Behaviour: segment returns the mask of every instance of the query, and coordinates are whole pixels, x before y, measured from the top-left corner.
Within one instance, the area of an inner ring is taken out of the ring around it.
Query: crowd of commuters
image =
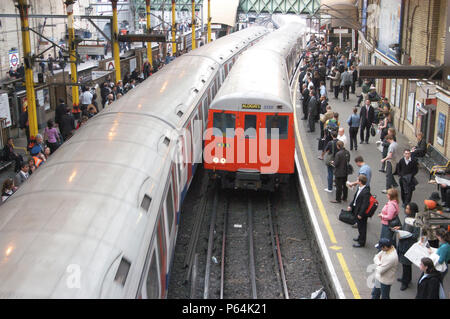
[[[366,246],[368,212],[372,193],[370,184],[375,168],[371,168],[361,156],[356,156],[354,162],[358,168],[356,181],[348,181],[348,176],[354,173],[351,161],[351,151],[358,151],[358,144],[370,144],[370,138],[380,135],[380,139],[373,144],[381,153],[379,172],[385,174],[386,186],[380,191],[386,195],[386,200],[381,200],[378,215],[381,225],[380,238],[376,248],[380,251],[374,256],[375,272],[375,286],[372,292],[372,299],[389,298],[390,288],[394,281],[398,264],[402,264],[401,291],[407,289],[412,279],[411,261],[405,257],[405,253],[420,238],[420,229],[401,221],[399,217],[400,209],[404,208],[406,217],[415,217],[419,210],[418,205],[412,201],[413,193],[418,182],[416,176],[419,170],[418,158],[425,156],[427,144],[422,133],[417,134],[417,145],[411,149],[401,149],[397,142],[396,130],[394,126],[394,110],[386,97],[380,96],[376,90],[375,82],[370,79],[361,79],[358,75],[358,68],[361,64],[357,52],[353,51],[349,42],[344,49],[312,36],[307,45],[304,65],[299,76],[300,95],[303,114],[303,120],[307,121],[307,132],[312,133],[316,131],[315,123],[319,122],[320,130],[318,138],[319,159],[323,161],[326,167],[327,185],[326,192],[331,193],[335,190],[335,199],[330,203],[339,204],[348,201],[349,189],[356,189],[347,210],[355,217],[353,227],[358,229],[358,237],[354,239],[353,248],[361,248]],[[443,278],[448,271],[439,272],[430,258],[423,258],[420,267],[422,274],[418,283],[417,298],[439,298],[442,293]],[[450,233],[441,227],[427,234],[431,247],[438,248],[439,264],[447,265],[450,260]],[[449,187],[440,184],[443,203],[439,204],[440,197],[438,193],[433,193],[429,200],[435,203],[430,209],[450,210]],[[350,103],[353,112],[348,119],[340,119],[340,114],[334,111],[331,99]],[[400,238],[398,233],[401,229],[411,234],[408,238]],[[361,95],[357,95],[356,86],[361,87]],[[346,128],[350,134],[348,139],[345,133]],[[327,80],[331,93],[327,93]],[[433,243],[434,236],[439,240]],[[429,248],[430,255],[434,252]]]

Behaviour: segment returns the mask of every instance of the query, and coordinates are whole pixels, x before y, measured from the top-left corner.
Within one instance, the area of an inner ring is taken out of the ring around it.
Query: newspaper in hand
[[[403,255],[418,267],[420,267],[421,259],[425,257],[431,258],[429,257],[437,250],[433,248],[427,248],[423,243],[419,242],[418,242],[414,244],[410,247],[410,249]],[[431,254],[430,252],[431,249]]]
[[[395,232],[397,232],[399,236],[399,239],[406,239],[411,237],[412,235],[413,234],[407,231],[401,230],[395,230]]]
[[[435,180],[437,184],[443,184],[447,186],[450,186],[450,180],[448,179],[443,178],[438,176],[435,176]]]

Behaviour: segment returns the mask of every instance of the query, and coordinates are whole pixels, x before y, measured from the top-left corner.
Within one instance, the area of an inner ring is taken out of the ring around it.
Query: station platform
[[[370,299],[372,289],[369,284],[374,276],[374,270],[369,266],[373,264],[373,258],[378,251],[374,246],[378,243],[381,231],[381,222],[377,215],[387,202],[386,195],[380,192],[385,189],[386,177],[384,173],[380,172],[382,155],[377,148],[376,141],[380,139],[379,135],[370,138],[369,144],[358,144],[358,151],[351,151],[351,163],[355,170],[354,174],[349,176],[349,181],[356,181],[358,169],[354,162],[355,157],[361,155],[372,170],[371,193],[376,196],[379,202],[379,207],[373,218],[368,220],[367,239],[365,248],[353,248],[353,238],[358,237],[358,230],[338,220],[341,209],[346,209],[354,196],[354,191],[349,190],[348,201],[341,204],[334,204],[329,201],[335,200],[335,188],[332,193],[325,192],[327,185],[327,170],[324,161],[318,159],[319,153],[317,139],[320,135],[320,128],[317,123],[315,133],[308,133],[307,121],[302,120],[302,111],[301,102],[297,93],[296,109],[297,165],[300,175],[300,185],[305,185],[304,193],[312,223],[319,237],[317,240],[327,263],[337,292],[337,298],[356,299]],[[350,94],[350,101],[342,102],[342,93],[337,100],[332,93],[328,92],[330,104],[334,112],[338,112],[341,125],[344,129],[349,142],[349,135],[347,121],[358,99],[354,94]],[[438,191],[436,185],[429,184],[429,173],[421,167],[416,177],[419,183],[413,195],[412,202],[416,202],[421,210],[424,206],[424,200],[429,198],[432,192]],[[401,283],[397,281],[392,285],[390,295],[391,299],[414,299],[417,292],[417,283],[421,273],[419,268],[413,265],[413,278],[409,288],[404,291],[400,291]],[[397,133],[397,140],[401,150],[413,147],[402,133]],[[446,276],[444,286],[448,299],[450,296],[450,276]],[[400,203],[400,217],[403,223],[405,215]],[[401,278],[402,268],[399,262],[397,278]],[[356,94],[360,95],[361,89],[357,88]],[[358,143],[360,142],[358,132]]]

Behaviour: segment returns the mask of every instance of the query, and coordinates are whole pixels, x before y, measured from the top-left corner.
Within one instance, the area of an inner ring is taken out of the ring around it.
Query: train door
[[[177,167],[175,163],[174,165],[172,165],[171,173],[172,183],[173,194],[173,198],[175,213],[178,213],[181,204],[179,201],[180,197],[179,182],[179,177],[177,173]],[[175,223],[177,225],[179,221],[177,216]]]
[[[185,136],[186,154],[185,161],[186,159],[187,169],[187,181],[186,186],[188,186],[192,178],[192,174],[193,154],[193,141],[192,122],[189,122],[188,126],[186,127]]]
[[[291,128],[292,119],[291,119],[289,114],[284,115],[272,114],[266,114],[265,116],[265,128],[265,137],[266,143],[260,144],[260,147],[265,147],[259,151],[261,166],[265,169],[260,169],[262,173],[270,174],[279,172],[283,174],[283,168],[287,167],[288,165],[293,159],[294,154],[289,154],[290,147],[293,137],[293,128]]]
[[[145,286],[142,290],[142,297],[148,299],[157,299],[161,297],[161,291],[160,272],[159,265],[160,259],[157,240],[155,240],[152,245],[151,252],[150,262],[147,271],[145,282]]]
[[[178,141],[177,163],[178,173],[180,183],[179,186],[181,194],[181,201],[183,201],[184,195],[184,189],[187,184],[187,175],[188,177],[187,170],[187,156],[186,143],[184,135],[180,135]]]
[[[257,169],[258,157],[258,133],[257,129],[258,127],[257,123],[261,121],[258,117],[258,113],[251,113],[243,114],[241,113],[239,120],[239,124],[240,131],[244,133],[243,135],[239,134],[236,139],[237,139],[235,151],[236,162],[237,162],[239,167],[242,167],[248,169]]]
[[[207,101],[206,96],[203,100],[201,105],[203,113],[203,124],[202,133],[204,129],[205,128],[207,127],[208,115],[209,107],[210,103]],[[212,91],[212,86],[211,89],[210,91]]]
[[[202,124],[199,119],[198,111],[197,111],[194,116],[192,122],[192,127],[193,127],[192,131],[193,135],[192,134],[193,139],[192,143],[193,147],[193,163],[196,164],[201,163],[202,161]],[[203,100],[203,104],[207,104],[205,100]]]
[[[173,190],[173,179],[172,178],[167,191],[164,205],[165,219],[166,230],[167,236],[167,243],[168,251],[172,251],[175,238],[176,218],[176,207],[175,198]]]
[[[157,238],[159,254],[159,262],[161,289],[161,298],[164,298],[166,293],[167,273],[168,275],[167,268],[167,241],[165,225],[164,218],[165,212],[165,208],[164,206],[160,212],[160,216],[157,223]]]

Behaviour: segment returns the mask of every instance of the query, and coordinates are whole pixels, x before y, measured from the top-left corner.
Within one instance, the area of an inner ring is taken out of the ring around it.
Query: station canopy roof
[[[239,3],[239,0],[210,0],[211,12],[211,19],[212,17],[211,24],[223,24],[231,26],[235,26],[237,12]],[[208,8],[207,1],[204,1],[203,10],[204,23],[207,23],[208,12]]]
[[[331,27],[334,28],[340,27],[345,28],[359,29],[358,14],[358,7],[357,5],[358,1],[352,0],[321,0],[320,8],[317,15],[320,15],[321,19],[326,19],[331,21]]]

